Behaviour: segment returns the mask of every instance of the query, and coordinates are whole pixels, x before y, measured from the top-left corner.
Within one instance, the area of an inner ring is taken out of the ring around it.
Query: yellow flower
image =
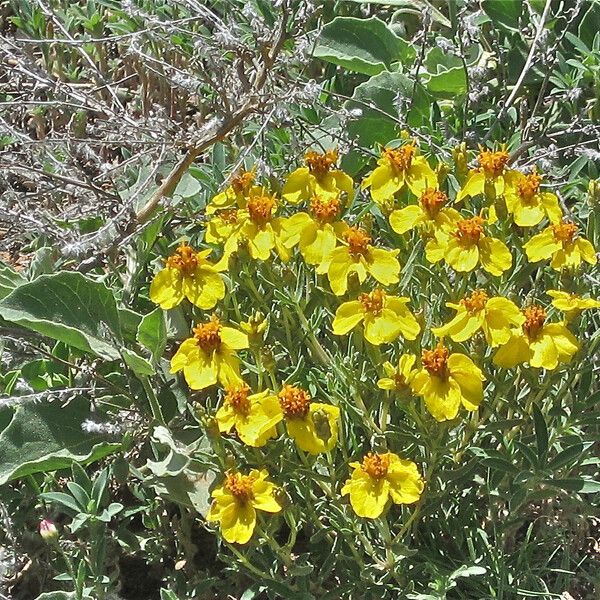
[[[310,213],[300,212],[285,220],[282,225],[282,242],[287,249],[298,245],[303,258],[308,264],[315,265],[321,264],[329,254],[333,251],[337,244],[336,221],[341,212],[341,204],[339,196],[332,196],[324,198],[320,196],[313,196],[310,205]]]
[[[243,544],[247,543],[252,536],[256,525],[256,511],[259,510],[270,513],[276,513],[282,511],[282,506],[276,495],[281,494],[281,488],[268,481],[269,474],[265,469],[259,470],[252,469],[248,475],[235,472],[230,472],[226,474],[223,484],[215,488],[211,494],[213,501],[206,517],[207,521],[219,522],[222,535],[227,542]]]
[[[504,192],[505,188],[505,176],[511,172],[506,167],[509,159],[509,155],[504,148],[499,151],[493,151],[485,150],[480,145],[480,152],[478,156],[479,167],[471,171],[469,176],[465,184],[458,194],[456,200],[458,202],[470,196],[475,196],[486,193],[489,190],[497,196],[501,196]]]
[[[401,393],[411,392],[411,383],[416,371],[413,367],[416,361],[416,356],[412,354],[405,354],[400,356],[397,368],[393,366],[390,362],[384,362],[383,367],[387,377],[382,378],[377,381],[377,385],[380,389],[391,390]]]
[[[535,304],[524,308],[525,322],[520,330],[515,330],[509,341],[496,352],[493,361],[497,366],[504,368],[510,368],[522,363],[528,363],[532,367],[553,370],[561,363],[569,362],[579,348],[577,340],[562,322],[556,323],[546,323],[546,311],[540,306]]]
[[[378,288],[372,292],[360,294],[357,300],[344,303],[338,307],[332,326],[334,335],[345,335],[362,321],[364,330],[364,336],[367,341],[375,345],[392,342],[401,335],[408,340],[415,340],[420,331],[420,325],[405,305],[411,300],[405,297],[388,296],[382,289]]]
[[[249,344],[247,335],[236,329],[221,325],[219,320],[214,314],[210,321],[196,326],[193,330],[194,336],[186,340],[182,343],[171,361],[171,374],[183,370],[184,376],[190,388],[196,390],[203,389],[219,382],[224,386],[232,385],[241,382],[239,371],[240,362],[234,351],[247,348]]]
[[[450,229],[460,218],[460,214],[455,209],[446,207],[449,198],[445,193],[434,188],[426,188],[421,195],[417,205],[411,205],[394,211],[390,214],[389,219],[392,229],[397,233],[402,234],[416,227],[422,228],[427,233],[432,233],[440,229]]]
[[[231,178],[231,183],[226,189],[215,196],[210,200],[206,207],[206,213],[210,215],[219,210],[231,208],[235,207],[240,208],[245,208],[246,202],[246,198],[253,187],[255,176],[254,168],[252,171],[243,171]]]
[[[278,206],[275,197],[269,194],[262,188],[253,188],[247,199],[246,208],[242,209],[232,209],[223,211],[207,223],[206,242],[224,244],[224,256],[228,258],[242,246],[246,246],[251,257],[258,260],[267,260],[274,248],[282,260],[288,260],[290,255],[289,251],[283,244],[281,238],[284,219],[273,216]]]
[[[392,199],[396,193],[406,185],[412,193],[419,196],[426,188],[435,186],[437,182],[437,176],[424,157],[418,155],[416,145],[412,142],[399,148],[383,148],[376,168],[363,181],[361,185],[362,189],[370,188],[370,192],[373,200],[378,203],[384,203]]]
[[[449,336],[454,342],[463,342],[474,336],[479,330],[483,331],[487,343],[492,347],[506,343],[511,336],[512,328],[519,327],[524,323],[525,319],[518,307],[512,301],[502,297],[495,297],[489,298],[486,292],[482,290],[476,290],[471,295],[464,298],[458,303],[449,303],[445,305],[457,311],[455,317],[448,323],[442,327],[432,328],[432,332],[439,337]]]
[[[326,273],[333,292],[338,296],[346,293],[348,276],[353,272],[357,274],[359,281],[363,284],[368,273],[385,286],[397,283],[399,279],[400,265],[396,257],[400,250],[392,251],[376,248],[371,245],[371,237],[363,230],[357,227],[347,227],[342,235],[345,244],[333,250],[318,267],[317,272],[321,274]]]
[[[351,177],[342,171],[334,168],[338,157],[336,150],[329,150],[322,154],[312,151],[307,152],[305,156],[306,167],[301,167],[290,174],[282,190],[282,198],[291,203],[296,204],[315,195],[325,198],[339,196],[340,192],[345,192],[350,197],[353,192],[353,181]]]
[[[396,454],[390,452],[379,454],[369,452],[363,459],[361,463],[353,462],[349,464],[354,470],[342,489],[342,495],[350,494],[350,503],[357,516],[374,519],[380,517],[390,500],[395,504],[412,504],[419,500],[424,488],[424,483],[414,462],[402,459]]]
[[[412,382],[413,391],[418,395],[422,396],[428,410],[437,421],[453,420],[457,415],[461,403],[467,411],[476,411],[483,397],[483,382],[485,378],[480,370],[467,356],[458,353],[450,354],[447,348],[440,342],[434,350],[423,350],[421,359],[422,367],[414,376]]]
[[[584,298],[574,293],[569,293],[557,290],[550,290],[546,293],[553,298],[552,305],[559,310],[564,311],[567,322],[573,319],[577,316],[584,310],[596,308],[600,308],[600,301],[590,298]]]
[[[218,271],[223,270],[223,265],[210,263],[206,258],[212,250],[196,252],[183,241],[177,248],[175,254],[166,259],[166,266],[155,277],[150,287],[150,299],[164,309],[171,309],[178,305],[185,297],[196,306],[203,309],[213,308],[219,300],[225,296],[225,285]]]
[[[300,388],[286,384],[279,393],[277,397],[280,406],[281,416],[285,421],[288,435],[293,438],[300,449],[311,454],[318,454],[332,450],[337,442],[340,411],[338,407],[327,404],[311,402],[311,397],[308,392]]]
[[[507,211],[512,214],[515,224],[524,227],[530,227],[536,225],[546,216],[553,222],[561,221],[562,213],[556,194],[540,191],[540,185],[543,177],[535,172],[526,175],[517,171],[510,171],[505,177],[505,186],[504,195]]]
[[[485,235],[484,231],[484,219],[478,216],[460,220],[455,223],[455,229],[450,232],[441,230],[436,233],[435,239],[430,240],[426,246],[426,259],[434,263],[444,259],[456,272],[471,272],[480,263],[483,269],[492,275],[498,276],[511,267],[512,263],[512,256],[506,245],[498,239]]]
[[[229,432],[235,428],[240,439],[244,444],[254,447],[260,447],[265,445],[268,439],[276,436],[276,424],[281,418],[281,412],[277,399],[266,391],[250,395],[250,387],[244,383],[227,387],[223,403],[216,414],[216,419],[220,432]]]
[[[551,267],[556,270],[578,267],[584,261],[595,266],[597,259],[595,250],[590,241],[578,235],[578,226],[563,220],[551,225],[538,234],[532,237],[523,247],[530,262],[537,262],[551,258]]]

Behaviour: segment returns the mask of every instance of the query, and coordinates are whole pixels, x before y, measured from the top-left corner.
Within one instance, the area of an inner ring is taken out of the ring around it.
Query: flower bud
[[[595,180],[590,180],[588,186],[588,202],[592,207],[597,206],[600,202],[600,178]]]
[[[39,532],[42,538],[47,542],[51,542],[58,539],[59,535],[58,531],[54,523],[49,519],[43,519],[39,524]]]
[[[468,155],[466,147],[466,143],[464,142],[454,148],[452,152],[453,157],[455,165],[455,172],[457,179],[461,182],[466,176],[468,172]]]

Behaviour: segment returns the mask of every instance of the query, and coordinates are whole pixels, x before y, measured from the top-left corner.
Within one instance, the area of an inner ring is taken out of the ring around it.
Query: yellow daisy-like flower
[[[471,196],[475,196],[485,194],[488,190],[497,196],[501,196],[505,190],[506,177],[511,171],[507,169],[507,164],[509,159],[509,155],[504,148],[499,151],[493,151],[485,150],[480,145],[480,152],[478,156],[478,161],[479,167],[471,171],[465,184],[456,197],[457,202]]]
[[[385,250],[371,246],[371,238],[364,230],[357,227],[347,227],[341,235],[345,245],[335,248],[318,267],[317,272],[321,274],[326,273],[333,292],[339,296],[345,294],[347,290],[347,279],[352,272],[356,273],[360,282],[364,282],[368,274],[375,278],[378,282],[385,286],[397,283],[399,279],[400,265],[396,257],[400,250]]]
[[[594,248],[590,241],[578,235],[578,226],[564,220],[551,225],[538,234],[532,237],[523,247],[530,262],[537,262],[551,258],[551,267],[556,270],[560,270],[564,268],[576,268],[584,261],[593,265],[597,264],[597,259]]]
[[[311,454],[318,454],[332,450],[337,442],[340,411],[338,407],[327,404],[312,402],[310,394],[301,388],[286,384],[277,396],[281,412],[281,416],[285,421],[288,435],[293,438],[300,449]]]
[[[437,176],[424,157],[419,156],[414,141],[399,148],[383,148],[376,168],[363,181],[361,185],[362,189],[370,188],[371,198],[378,203],[384,203],[392,199],[397,192],[405,185],[417,196],[421,195],[426,188],[434,187],[437,183]]]
[[[411,300],[405,297],[388,296],[382,289],[378,288],[370,293],[360,294],[357,300],[344,303],[338,307],[332,326],[334,335],[345,335],[360,323],[363,323],[364,336],[367,341],[375,345],[392,342],[401,335],[408,340],[415,340],[420,331],[420,326],[413,315],[405,305]]]
[[[285,261],[289,259],[290,255],[289,251],[283,244],[281,239],[283,219],[274,215],[277,205],[275,197],[269,194],[262,188],[253,188],[247,199],[246,208],[222,211],[207,224],[206,240],[210,243],[224,244],[224,256],[228,258],[242,246],[246,246],[251,257],[258,260],[267,260],[273,249],[277,251],[281,259]]]
[[[508,248],[501,240],[485,235],[484,219],[478,216],[466,219],[462,219],[456,222],[454,230],[450,232],[438,231],[434,239],[430,240],[426,246],[426,259],[434,263],[444,259],[456,272],[469,272],[473,270],[480,264],[484,270],[497,277],[512,266],[512,256]]]
[[[386,377],[380,378],[377,382],[377,386],[381,389],[392,391],[403,394],[412,392],[411,386],[412,380],[417,371],[414,368],[416,360],[416,356],[412,354],[405,354],[400,356],[397,367],[395,367],[387,360],[383,365]]]
[[[576,317],[584,310],[600,308],[600,301],[590,298],[586,298],[582,297],[577,294],[556,290],[550,290],[546,293],[553,298],[552,305],[559,310],[564,312],[567,321],[571,321]]]
[[[243,171],[232,177],[230,184],[226,189],[215,196],[210,200],[206,207],[206,214],[212,214],[220,210],[236,207],[237,208],[244,208],[246,204],[246,198],[252,189],[255,178],[254,168],[252,171]]]
[[[350,197],[353,192],[353,179],[344,172],[335,168],[338,157],[337,150],[329,150],[322,154],[312,151],[307,152],[305,156],[306,167],[299,168],[290,174],[287,179],[282,191],[282,198],[288,202],[295,204],[307,200],[316,195],[322,198],[335,197],[344,192]]]
[[[449,336],[454,342],[463,342],[474,336],[479,330],[483,331],[486,341],[492,347],[506,343],[512,335],[512,328],[521,326],[525,319],[518,307],[511,301],[502,297],[495,297],[489,298],[485,290],[476,290],[470,295],[465,297],[458,303],[445,303],[449,308],[453,308],[457,313],[451,321],[442,327],[432,328],[432,332],[439,337]]]
[[[237,472],[230,472],[226,474],[224,483],[215,488],[211,494],[213,501],[206,517],[207,521],[220,523],[220,529],[224,539],[230,543],[246,544],[250,539],[254,531],[257,519],[256,512],[258,510],[270,513],[279,513],[283,508],[278,496],[281,492],[281,488],[268,481],[269,474],[265,469],[257,470],[253,469],[247,476]]]
[[[522,227],[530,227],[539,224],[546,215],[552,223],[562,219],[562,212],[556,195],[549,192],[544,192],[539,189],[543,177],[535,172],[526,175],[517,171],[512,171],[506,174],[504,195],[507,211],[513,215],[514,223]]]
[[[420,498],[424,488],[424,483],[416,464],[411,461],[402,459],[396,454],[390,452],[379,454],[369,452],[363,459],[361,463],[357,462],[349,463],[354,471],[343,487],[341,493],[350,496],[350,503],[355,513],[360,517],[374,519],[381,516],[390,500],[395,504],[411,504],[417,502]]]
[[[309,265],[320,265],[336,246],[337,242],[336,222],[341,213],[341,202],[339,196],[332,196],[325,198],[318,196],[313,196],[310,203],[310,213],[300,212],[283,221],[282,229],[282,242],[286,248],[291,248],[297,245],[304,259]]]
[[[423,350],[421,359],[422,367],[415,375],[412,380],[412,387],[415,394],[423,397],[428,410],[437,421],[453,420],[457,416],[461,403],[467,411],[476,411],[483,397],[483,382],[485,378],[480,370],[467,356],[458,353],[450,354],[447,348],[440,342],[434,350]]]
[[[511,368],[519,364],[526,363],[533,367],[551,370],[555,369],[559,363],[568,363],[580,347],[576,339],[562,322],[556,323],[546,323],[546,312],[541,306],[533,304],[523,309],[525,321],[521,329],[514,331],[512,336],[506,344],[499,348],[492,361],[498,366],[504,368]]]
[[[250,394],[250,389],[247,384],[243,383],[238,385],[227,386],[223,403],[216,414],[216,419],[220,432],[229,432],[235,429],[241,441],[248,446],[257,447],[264,446],[269,439],[276,436],[276,424],[281,418],[281,411],[277,399],[266,391],[255,394]]]
[[[219,300],[225,296],[225,285],[219,273],[225,266],[220,263],[216,264],[211,263],[206,259],[212,250],[196,252],[186,242],[182,242],[177,248],[175,254],[167,258],[165,267],[154,278],[150,287],[150,299],[164,309],[171,309],[178,305],[185,297],[196,306],[203,309],[213,308]]]
[[[441,229],[450,229],[460,218],[460,213],[452,208],[446,207],[449,199],[445,193],[434,188],[426,188],[421,195],[417,204],[408,206],[398,210],[394,210],[388,217],[392,228],[396,233],[403,234],[417,226],[426,233],[432,233]]]
[[[239,371],[240,362],[235,353],[236,350],[248,348],[249,344],[247,335],[236,329],[222,325],[215,314],[208,322],[197,325],[193,330],[194,336],[186,340],[182,343],[171,361],[171,373],[176,373],[182,370],[185,378],[191,389],[197,390],[206,388],[219,382],[224,386],[237,384],[241,382]]]

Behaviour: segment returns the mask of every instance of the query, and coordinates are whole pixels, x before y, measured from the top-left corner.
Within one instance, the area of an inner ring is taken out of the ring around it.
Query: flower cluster
[[[480,149],[475,166],[469,170],[464,147],[455,151],[454,179],[448,179],[449,165],[432,166],[413,140],[397,146],[383,148],[376,166],[355,190],[353,179],[338,166],[337,151],[307,152],[304,165],[291,173],[277,190],[257,184],[254,170],[234,174],[227,188],[207,202],[204,240],[212,249],[197,251],[182,241],[153,280],[149,297],[164,309],[173,309],[185,298],[201,310],[212,310],[226,295],[224,271],[236,272],[250,261],[269,263],[274,256],[284,263],[300,258],[331,291],[336,304],[329,331],[338,339],[349,336],[361,351],[381,356],[379,347],[400,344],[401,355],[378,363],[381,377],[372,383],[391,397],[409,404],[418,396],[435,423],[456,420],[462,408],[473,413],[482,403],[490,373],[523,365],[549,372],[570,361],[581,346],[570,327],[582,310],[600,307],[600,303],[565,289],[546,290],[551,302],[506,292],[514,265],[530,263],[530,270],[551,267],[563,282],[585,263],[596,264],[595,250],[576,224],[566,217],[556,195],[544,187],[542,174],[511,169],[508,150]],[[233,436],[250,448],[263,448],[276,439],[290,439],[301,458],[334,452],[345,421],[344,406],[332,398],[325,402],[293,380],[279,383],[275,371],[258,362],[258,368],[268,372],[270,385],[249,386],[241,353],[259,354],[266,325],[261,321],[229,326],[217,312],[197,323],[171,359],[171,373],[181,372],[192,391],[219,385],[223,390],[221,403],[214,416],[220,435]],[[426,484],[415,463],[384,448],[364,451],[361,461],[348,463],[352,474],[340,490],[359,517],[378,518],[393,504],[418,503]],[[270,481],[263,464],[245,474],[236,468],[225,471],[223,482],[212,491],[213,501],[207,520],[219,522],[225,541],[245,544],[252,536],[259,512],[278,513],[286,503],[284,491]],[[417,298],[403,295],[402,275],[410,253],[424,256],[431,276],[455,283],[445,305],[454,312],[445,319]],[[221,258],[213,264],[207,258],[215,248]],[[363,206],[357,219],[355,205]]]

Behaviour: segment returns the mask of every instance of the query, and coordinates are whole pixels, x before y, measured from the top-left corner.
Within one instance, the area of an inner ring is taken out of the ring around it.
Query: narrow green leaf
[[[532,405],[536,440],[538,458],[540,466],[545,465],[548,449],[548,444],[549,436],[547,426],[544,417],[536,403]]]

